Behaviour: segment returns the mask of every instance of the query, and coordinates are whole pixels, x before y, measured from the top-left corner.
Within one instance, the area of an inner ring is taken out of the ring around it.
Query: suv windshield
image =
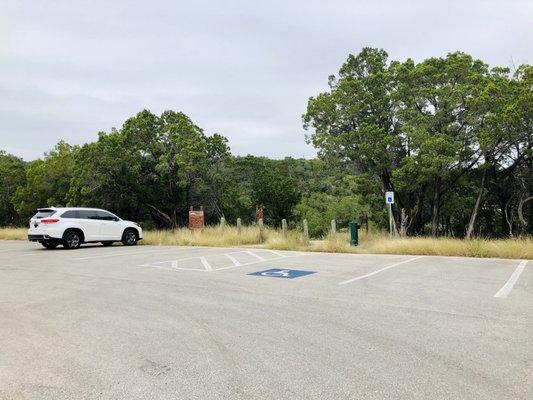
[[[35,215],[34,214],[33,218],[38,219],[40,219],[52,216],[54,213],[55,215],[56,210],[48,209],[39,209]]]

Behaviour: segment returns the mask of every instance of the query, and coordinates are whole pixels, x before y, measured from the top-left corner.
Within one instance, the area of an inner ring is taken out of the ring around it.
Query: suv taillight
[[[59,222],[59,219],[55,218],[45,218],[40,220],[40,223],[45,224],[51,224]]]

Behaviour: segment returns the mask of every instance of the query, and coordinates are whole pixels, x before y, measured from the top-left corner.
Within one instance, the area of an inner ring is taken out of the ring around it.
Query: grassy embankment
[[[322,240],[312,240],[309,244],[300,232],[290,230],[285,237],[280,230],[265,228],[262,239],[257,227],[243,227],[240,232],[234,227],[209,227],[200,232],[192,232],[185,228],[172,231],[159,230],[155,231],[145,231],[142,244],[149,245],[214,246],[218,247],[233,246],[252,246],[283,250],[321,251],[326,252],[351,253],[402,254],[477,257],[489,257],[519,259],[533,259],[533,238],[496,240],[478,239],[466,240],[447,238],[438,238],[420,237],[389,239],[385,233],[371,233],[367,234],[363,231],[360,235],[360,245],[354,248],[349,245],[348,233],[338,233],[334,235],[330,235]],[[0,239],[6,240],[26,240],[26,228],[0,228]]]

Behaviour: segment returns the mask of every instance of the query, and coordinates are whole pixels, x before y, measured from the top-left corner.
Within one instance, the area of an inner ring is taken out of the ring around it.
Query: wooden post
[[[287,223],[286,219],[282,219],[282,233],[285,238],[287,235]]]
[[[257,224],[259,220],[264,218],[264,206],[262,205],[256,205],[256,213],[255,215],[256,219]]]
[[[224,228],[226,225],[226,219],[223,217],[221,217],[220,220],[220,227]]]
[[[337,234],[336,233],[336,223],[335,219],[332,219],[331,222],[331,229],[330,233],[333,235]]]
[[[264,235],[263,224],[263,220],[261,217],[258,221],[259,230],[260,238],[260,242],[264,242]]]
[[[239,235],[241,232],[241,227],[242,223],[241,218],[237,218],[237,228]]]
[[[306,241],[309,241],[308,224],[308,223],[307,219],[304,219],[303,222],[303,234]]]

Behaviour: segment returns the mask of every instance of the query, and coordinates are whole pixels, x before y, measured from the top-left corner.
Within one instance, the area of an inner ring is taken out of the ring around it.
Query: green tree
[[[186,223],[189,207],[202,204],[207,189],[207,184],[213,175],[212,171],[229,155],[226,139],[216,134],[208,138],[183,112],[165,111],[159,117],[148,111],[144,110],[126,121],[120,130],[114,130],[109,134],[101,133],[97,142],[86,145],[82,148],[78,157],[76,175],[70,193],[70,198],[80,204],[105,205],[112,210],[119,212],[118,207],[129,217],[133,211],[137,218],[140,214],[152,216],[157,224],[173,228]]]
[[[459,177],[473,168],[478,162],[481,156],[479,149],[475,144],[476,133],[482,124],[481,115],[473,105],[488,74],[488,66],[466,54],[457,52],[449,54],[446,58],[431,58],[416,64],[410,59],[403,64],[393,63],[396,84],[395,95],[398,107],[396,114],[404,136],[405,156],[394,173],[397,181],[402,182],[403,191],[410,191],[413,179],[418,183],[417,193],[409,195],[416,198],[415,203],[421,203],[431,195],[431,234],[437,236],[441,216],[440,211],[444,195],[452,191]],[[415,206],[412,214],[412,221],[419,226],[414,227],[418,232],[422,227],[424,220],[421,214],[424,208]]]
[[[25,183],[19,186],[15,192],[12,201],[15,208],[19,216],[23,220],[28,220],[37,208],[49,206],[64,206],[68,205],[68,194],[73,173],[73,163],[74,155],[78,150],[77,146],[72,146],[62,141],[55,146],[53,150],[46,154],[44,158],[33,161],[27,165],[26,172]]]
[[[393,212],[396,225],[405,224],[402,228],[411,234],[422,234],[428,229],[434,236],[441,233],[471,236],[478,214],[483,207],[483,221],[490,225],[497,215],[506,216],[504,210],[512,203],[521,226],[529,226],[529,210],[520,218],[521,211],[530,200],[531,179],[527,178],[531,162],[531,67],[523,66],[513,77],[503,68],[489,69],[485,63],[459,52],[420,61],[388,62],[386,52],[365,47],[357,56],[350,55],[337,75],[329,78],[329,91],[310,98],[303,126],[312,131],[307,138],[319,151],[319,155],[324,161],[343,165],[349,175],[359,176],[372,188],[371,180],[377,180],[380,190],[367,191],[364,185],[353,185],[354,194],[365,193],[363,199],[371,208],[374,220],[383,223],[383,201],[375,202],[376,195],[382,196],[385,190],[396,191],[396,202]],[[484,193],[491,189],[495,193],[484,203]],[[408,218],[399,220],[400,209],[404,209]],[[494,197],[500,197],[499,204],[494,204]]]
[[[329,81],[330,90],[309,99],[307,110],[303,117],[305,128],[314,130],[307,138],[319,151],[319,155],[325,159],[333,160],[350,165],[352,169],[352,174],[368,174],[379,182],[382,196],[386,191],[395,189],[392,179],[392,172],[406,154],[399,125],[395,116],[395,105],[393,95],[395,81],[387,60],[388,56],[385,51],[371,48],[365,48],[356,56],[350,55],[339,71],[338,77],[330,76]],[[398,201],[402,206],[402,199],[399,195]]]
[[[21,159],[4,151],[0,151],[0,226],[13,225],[19,224],[21,221],[17,213],[13,204],[13,197],[18,187],[24,184],[26,178],[25,173],[25,162]]]
[[[330,228],[330,220],[335,219],[338,227],[347,227],[349,222],[359,218],[366,211],[367,207],[363,202],[361,196],[335,196],[325,193],[314,193],[309,197],[304,198],[296,205],[295,210],[296,217],[300,220],[307,219],[308,223],[310,236],[315,237],[321,237],[327,234]]]
[[[251,173],[253,178],[251,187],[252,191],[252,198],[254,203],[263,205],[265,208],[265,222],[275,225],[279,225],[282,219],[291,219],[293,208],[298,202],[301,195],[298,186],[297,180],[291,168],[291,159],[275,161],[264,158],[250,158],[254,161]]]

